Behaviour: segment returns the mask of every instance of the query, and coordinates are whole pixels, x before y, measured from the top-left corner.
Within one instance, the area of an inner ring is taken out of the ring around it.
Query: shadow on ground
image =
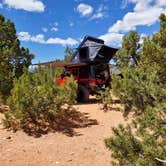
[[[57,120],[45,121],[39,120],[32,123],[26,123],[28,124],[23,127],[24,133],[25,131],[28,135],[36,137],[36,138],[41,136],[50,132],[60,132],[70,137],[77,136],[81,136],[82,134],[75,131],[76,128],[82,128],[89,127],[94,125],[98,125],[98,123],[96,119],[90,119],[88,115],[88,113],[81,113],[77,111],[75,111],[69,114],[67,113],[62,117],[55,119]]]
[[[103,102],[101,100],[94,98],[90,98],[88,101],[84,102],[78,102],[77,105],[91,104],[100,104]],[[112,104],[121,104],[121,101],[118,99],[114,99],[112,102]]]
[[[87,101],[85,102],[78,102],[77,105],[91,104],[97,104],[101,102],[95,98],[92,98]]]

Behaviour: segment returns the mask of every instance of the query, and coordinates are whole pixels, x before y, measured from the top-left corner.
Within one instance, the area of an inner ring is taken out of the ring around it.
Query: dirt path
[[[63,166],[110,166],[111,164],[110,152],[105,147],[103,140],[111,135],[111,127],[116,126],[120,123],[126,123],[123,118],[121,113],[116,111],[110,111],[106,113],[100,110],[98,104],[85,104],[77,106],[79,109],[79,111],[85,114],[87,118],[94,120],[97,122],[86,127],[79,128],[75,128],[74,131],[76,134],[73,136],[68,136],[60,132],[50,133],[37,138],[32,137],[21,131],[14,133],[4,130],[0,120],[0,166]],[[2,118],[2,113],[0,115]]]

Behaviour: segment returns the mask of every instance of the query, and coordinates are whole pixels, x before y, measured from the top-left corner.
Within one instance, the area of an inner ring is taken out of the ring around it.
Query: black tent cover
[[[112,48],[110,47],[105,45],[103,40],[99,39],[89,36],[85,36],[83,40],[80,44],[75,53],[73,58],[72,58],[71,62],[78,63],[84,63],[82,62],[89,63],[108,63],[112,58],[115,54],[117,50],[118,49]]]

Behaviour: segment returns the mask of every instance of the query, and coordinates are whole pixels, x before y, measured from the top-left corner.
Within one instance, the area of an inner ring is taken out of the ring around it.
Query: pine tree
[[[65,54],[66,54],[64,58],[64,61],[69,62],[70,62],[74,55],[74,53],[72,49],[68,47],[65,49]]]
[[[165,82],[166,72],[166,44],[166,36],[165,38],[166,30],[166,16],[163,14],[161,14],[160,19],[160,27],[159,32],[152,36],[152,40],[148,37],[143,43],[141,48],[137,53],[136,48],[137,40],[130,38],[132,31],[128,36],[124,37],[122,49],[117,53],[124,56],[118,56],[117,61],[122,66],[120,66],[124,75],[123,81],[115,77],[113,84],[113,88],[114,94],[120,98],[121,102],[125,105],[125,110],[123,114],[127,116],[130,111],[135,111],[136,116],[131,124],[125,127],[121,125],[117,128],[113,128],[114,136],[110,138],[105,140],[106,146],[113,151],[112,156],[117,159],[116,165],[122,165],[151,166],[164,165],[164,162],[166,162],[166,119],[166,86]],[[124,59],[129,57],[126,50],[130,50],[131,42],[133,45],[133,50],[131,49],[134,56],[138,57],[138,63],[134,63],[137,65],[132,65],[133,61],[129,59],[128,63],[124,62]]]
[[[114,58],[114,60],[117,64],[117,65],[121,67],[125,67],[130,66],[136,64],[134,65],[138,65],[139,56],[138,51],[140,47],[139,40],[140,38],[137,32],[135,31],[131,31],[128,36],[124,36],[123,39],[122,48],[119,50]]]
[[[13,81],[14,77],[18,77],[22,75],[23,73],[23,69],[24,67],[28,68],[28,67],[31,63],[31,61],[34,56],[34,55],[29,53],[29,50],[22,47],[21,49],[20,46],[20,42],[18,38],[17,39],[16,31],[14,23],[10,20],[5,20],[5,18],[4,16],[0,14],[0,70],[0,92],[1,92],[3,96],[8,96],[13,85]]]

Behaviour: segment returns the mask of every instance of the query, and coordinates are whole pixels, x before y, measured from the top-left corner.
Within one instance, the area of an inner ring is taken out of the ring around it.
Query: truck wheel
[[[78,89],[78,95],[77,100],[80,102],[87,102],[89,99],[89,92],[87,88],[83,86],[79,86]]]

